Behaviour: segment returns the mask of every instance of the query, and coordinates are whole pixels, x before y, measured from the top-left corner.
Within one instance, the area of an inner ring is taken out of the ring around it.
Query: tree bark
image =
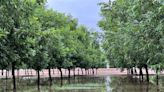
[[[92,68],[92,72],[93,76],[95,73],[94,72],[94,68]]]
[[[38,69],[37,72],[38,80],[37,81],[38,91],[40,91],[40,71]]]
[[[61,87],[63,84],[63,79],[62,70],[63,69],[59,68],[61,81]]]
[[[68,70],[68,74],[69,80],[68,81],[70,85],[70,73],[71,69],[69,67]]]
[[[141,81],[143,81],[143,75],[142,68],[139,68],[140,72],[139,76],[140,76]]]
[[[51,69],[50,68],[48,69],[49,73],[49,78],[50,86],[52,86],[52,80],[51,73]]]
[[[70,68],[68,68],[68,76],[70,80]]]
[[[127,75],[129,75],[129,69],[127,67]]]
[[[147,82],[149,82],[149,76],[148,67],[149,66],[145,65],[146,73]]]
[[[8,71],[6,69],[6,81],[8,77],[7,74]]]
[[[156,78],[156,84],[159,85],[159,77],[157,73]]]
[[[59,69],[60,73],[61,77],[60,75],[62,81],[63,77],[62,70],[61,68]]]
[[[156,84],[159,85],[159,78],[158,71],[158,67],[156,70]]]
[[[133,70],[133,68],[129,69],[131,70],[131,75],[133,76],[134,75]]]
[[[15,71],[15,63],[12,63],[12,72],[13,84],[13,91],[15,92],[16,90],[16,84]]]
[[[1,74],[3,77],[3,68]]]

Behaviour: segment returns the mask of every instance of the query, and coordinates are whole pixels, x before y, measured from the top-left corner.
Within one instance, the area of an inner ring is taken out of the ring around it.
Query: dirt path
[[[95,75],[93,76],[106,76],[108,75],[113,76],[126,75],[127,73],[127,71],[126,70],[122,71],[120,70],[122,69],[115,68],[111,68],[107,69],[105,68],[101,68],[97,70],[97,74],[95,70]],[[16,69],[15,73],[18,78],[18,76],[21,77],[26,77],[30,76],[32,77],[36,77],[36,71],[34,70],[29,70],[31,69],[25,70],[21,69],[20,68],[19,73]],[[58,69],[51,69],[52,78],[53,77],[60,77],[60,73]],[[40,72],[42,78],[43,77],[48,77],[48,70],[45,69]],[[82,73],[81,69],[77,69],[79,68],[75,69],[75,74],[78,75],[82,75]],[[63,73],[64,78],[65,77],[68,76],[68,70],[62,69]],[[6,73],[5,69],[3,72],[5,73],[2,75],[1,76],[2,70],[0,70],[0,78],[5,78],[6,74]],[[88,71],[85,72],[84,68],[83,71],[83,75],[88,75],[88,73]],[[154,74],[156,73],[152,70],[149,70],[149,74]],[[11,72],[10,70],[8,73],[8,77],[12,78],[10,77],[12,77]],[[90,73],[89,75],[93,75],[91,74],[93,73],[90,68],[89,73]],[[71,71],[71,76],[72,76],[74,75],[73,71]],[[145,70],[143,70],[144,75],[145,74]],[[137,73],[139,73],[139,70],[137,70]],[[164,74],[164,72],[161,73]]]

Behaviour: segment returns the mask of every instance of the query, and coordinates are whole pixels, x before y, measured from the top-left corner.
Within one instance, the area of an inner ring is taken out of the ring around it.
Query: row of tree
[[[104,67],[104,57],[102,52],[100,49],[99,37],[98,33],[89,31],[86,27],[82,26],[78,26],[77,20],[68,15],[62,14],[64,13],[59,13],[50,9],[45,9],[45,0],[1,0],[0,3],[0,70],[12,70],[13,85],[14,91],[16,88],[15,73],[15,69],[34,69],[37,71],[38,79],[38,84],[40,84],[40,71],[43,69],[48,69],[49,73],[50,85],[52,80],[51,75],[51,68],[55,68],[59,69],[62,79],[62,68],[68,69],[70,77],[70,70],[78,67],[86,69]],[[38,88],[39,90],[39,85]]]
[[[139,75],[140,75],[143,80],[143,74],[142,69],[144,68],[146,71],[147,81],[149,81],[149,74],[148,69],[151,68],[155,70],[157,75],[157,81],[158,79],[158,75],[164,68],[164,4],[163,0],[115,0],[114,2],[110,1],[106,3],[100,3],[101,9],[102,20],[100,22],[99,20],[99,25],[104,31],[104,44],[103,46],[111,67],[126,68],[133,74],[134,68],[138,68],[140,71]]]

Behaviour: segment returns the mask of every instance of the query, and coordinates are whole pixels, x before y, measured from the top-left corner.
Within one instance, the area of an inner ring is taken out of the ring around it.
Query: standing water
[[[149,84],[149,86],[146,82],[142,82],[142,84],[138,79],[130,78],[126,76],[103,76],[99,77],[91,76],[81,76],[79,77],[71,78],[69,83],[69,79],[68,78],[64,78],[63,81],[63,86],[60,85],[60,78],[54,78],[53,80],[53,84],[50,88],[49,83],[47,78],[45,78],[41,79],[41,92],[164,92],[164,87],[163,89],[164,81],[164,77],[160,76],[159,86],[156,86],[155,78],[152,75],[151,80],[151,81]],[[36,81],[38,81],[34,78],[35,79],[28,79],[21,78],[17,79],[17,92],[38,92],[37,89]],[[12,92],[12,80],[10,79],[4,80],[6,79],[0,79],[0,92]]]
[[[106,92],[111,92],[110,82],[111,80],[110,81],[110,76],[107,76],[106,79]]]

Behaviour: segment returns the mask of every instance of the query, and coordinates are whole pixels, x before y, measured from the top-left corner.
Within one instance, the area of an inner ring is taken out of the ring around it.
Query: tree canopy
[[[152,68],[156,70],[163,70],[164,59],[164,45],[163,41],[164,37],[164,6],[164,2],[161,0],[115,0],[114,2],[110,1],[106,3],[100,3],[101,9],[101,15],[103,16],[102,20],[99,21],[99,25],[104,31],[105,35],[104,36],[104,44],[103,46],[105,50],[108,60],[109,58],[110,64],[111,66],[116,67],[132,69],[133,67],[142,68],[146,68],[146,71],[148,68]],[[147,74],[148,76],[148,72],[147,70]]]
[[[78,67],[87,69],[91,68],[95,68],[104,67],[103,64],[104,57],[102,52],[100,49],[100,43],[97,39],[97,35],[92,35],[98,33],[94,32],[91,32],[87,27],[78,25],[78,21],[70,15],[66,15],[66,14],[55,11],[51,9],[47,9],[45,6],[46,0],[1,0],[0,3],[0,69],[12,70],[13,81],[14,89],[16,89],[15,74],[15,69],[22,69],[20,68],[27,69],[25,68],[31,69],[35,69],[38,74],[38,79],[40,78],[39,73],[42,69],[48,69],[57,68],[61,71],[61,68],[69,69],[73,69]],[[39,84],[39,79],[38,82]]]

